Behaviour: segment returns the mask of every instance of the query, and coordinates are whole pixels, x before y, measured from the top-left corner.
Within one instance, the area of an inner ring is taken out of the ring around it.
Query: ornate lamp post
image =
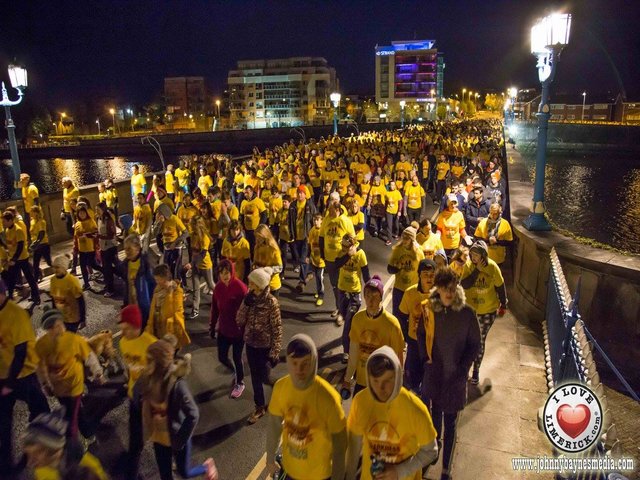
[[[19,104],[22,100],[24,95],[23,90],[28,86],[27,72],[25,68],[14,65],[9,65],[8,70],[11,86],[18,91],[18,99],[14,101],[10,100],[4,82],[2,82],[2,101],[0,101],[0,106],[4,106],[6,119],[6,126],[12,163],[12,167],[14,176],[14,191],[12,198],[17,199],[21,198],[21,190],[19,182],[21,171],[16,139],[15,132],[15,125],[11,116],[10,107]]]
[[[554,78],[560,54],[569,41],[571,22],[571,14],[552,14],[540,20],[531,28],[531,53],[537,57],[537,69],[542,88],[541,99],[537,115],[538,121],[538,130],[536,160],[536,169],[532,213],[523,223],[526,228],[531,231],[546,231],[551,230],[551,226],[545,217],[544,194],[547,137],[548,123],[551,116],[549,101],[550,85]]]
[[[341,94],[337,92],[335,92],[330,94],[330,99],[333,105],[334,109],[333,122],[334,130],[333,134],[337,136],[338,130],[338,110],[341,98]]]
[[[399,103],[401,110],[401,128],[404,128],[405,118],[405,110],[406,102],[405,100],[401,100]]]

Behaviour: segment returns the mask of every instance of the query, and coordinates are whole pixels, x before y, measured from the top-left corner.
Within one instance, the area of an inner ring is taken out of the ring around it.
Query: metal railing
[[[584,324],[578,311],[578,303],[580,288],[580,280],[577,286],[575,295],[572,297],[556,251],[553,247],[550,253],[550,268],[545,320],[543,324],[543,331],[545,350],[545,363],[547,375],[547,386],[550,393],[558,386],[571,381],[581,382],[590,386],[600,400],[603,412],[603,434],[593,448],[583,453],[584,457],[622,456],[622,449],[600,377],[595,363],[592,346],[604,353]],[[627,479],[616,472],[598,471],[596,472],[581,472],[564,478],[575,480],[608,480],[614,474],[616,479]],[[604,354],[605,359],[616,375],[628,386],[617,370]],[[635,393],[628,387],[631,396],[637,400]]]

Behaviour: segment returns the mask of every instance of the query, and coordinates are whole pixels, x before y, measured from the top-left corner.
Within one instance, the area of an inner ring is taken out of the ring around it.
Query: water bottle
[[[377,455],[373,454],[370,456],[371,462],[370,472],[373,478],[375,478],[375,476],[383,472],[385,467],[384,463]]]

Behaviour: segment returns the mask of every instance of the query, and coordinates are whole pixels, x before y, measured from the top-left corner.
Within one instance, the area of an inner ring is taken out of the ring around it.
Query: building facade
[[[331,105],[329,96],[336,88],[337,82],[335,69],[329,66],[325,58],[317,57],[294,57],[283,59],[270,59],[238,61],[236,69],[229,71],[227,81],[229,116],[230,127],[236,129],[270,128],[289,127],[304,125],[325,124],[330,122],[329,114]]]
[[[375,93],[377,105],[397,104],[401,101],[426,105],[425,109],[433,109],[437,99],[443,97],[443,84],[445,63],[443,54],[436,49],[434,40],[415,40],[411,41],[393,41],[390,46],[375,46],[375,56],[376,88]]]
[[[206,93],[204,77],[172,77],[164,79],[164,93],[168,115],[180,116],[194,116],[203,114],[207,111],[206,100]]]

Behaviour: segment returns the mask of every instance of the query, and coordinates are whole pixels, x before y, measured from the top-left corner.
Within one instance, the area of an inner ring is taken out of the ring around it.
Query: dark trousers
[[[191,453],[191,439],[189,439],[186,444],[181,450],[174,452],[171,447],[153,443],[155,457],[161,480],[173,480],[172,467],[172,458],[175,458],[177,470],[178,474],[183,478],[191,478],[203,475],[207,471],[203,465],[198,465],[194,467],[190,467]]]
[[[25,212],[23,218],[26,228],[26,238],[29,239],[30,239],[30,219],[31,221],[30,215],[26,208],[25,207]]]
[[[338,290],[340,299],[339,306],[339,313],[343,316],[344,322],[342,335],[343,353],[349,353],[350,342],[349,337],[350,330],[353,317],[360,308],[361,304],[360,292],[353,293],[345,292]]]
[[[399,235],[398,226],[398,218],[397,214],[386,213],[387,238],[387,240],[391,240],[394,235]]]
[[[305,262],[309,254],[309,247],[308,243],[306,239],[302,240],[295,240],[293,243],[293,251],[295,252],[295,256],[300,268],[299,281],[306,284],[306,278],[309,271],[309,264]]]
[[[442,448],[443,462],[443,470],[450,472],[451,466],[451,460],[453,456],[456,438],[457,423],[459,412],[453,413],[445,413],[438,407],[432,406],[430,410],[434,427],[437,433],[437,437]],[[444,440],[443,437],[443,422],[444,424]]]
[[[336,308],[336,310],[339,310],[339,306],[340,304],[339,300],[339,296],[337,287],[339,275],[339,268],[337,268],[334,261],[325,260],[326,267],[325,268],[327,273],[329,277],[329,280],[333,290]]]
[[[392,291],[392,314],[398,318],[402,331],[405,341],[408,337],[408,316],[400,312],[400,304],[404,295],[404,291],[394,287]]]
[[[420,387],[424,374],[424,368],[419,356],[419,349],[417,341],[408,337],[406,338],[407,346],[407,356],[405,362],[405,385],[407,388],[420,395]]]
[[[255,348],[248,345],[246,346],[247,360],[248,360],[254,394],[254,402],[257,407],[266,407],[266,402],[264,393],[263,384],[268,382],[269,368],[267,362],[268,362],[269,348]]]
[[[374,234],[378,235],[382,229],[382,225],[383,217],[374,216],[370,216],[370,225],[372,225]]]
[[[477,315],[481,333],[481,343],[479,352],[474,362],[473,368],[473,372],[474,378],[478,378],[480,366],[481,365],[485,350],[485,344],[489,331],[491,327],[495,321],[496,316],[496,312],[492,312],[487,314]]]
[[[33,254],[33,265],[34,275],[37,281],[39,281],[41,277],[40,272],[40,264],[42,259],[44,259],[47,265],[50,267],[52,266],[51,252],[49,244],[40,244],[34,249]]]
[[[101,252],[102,257],[102,261],[103,273],[105,281],[105,288],[107,292],[113,293],[114,289],[114,271],[118,266],[119,264],[117,247],[114,246]]]
[[[292,261],[295,265],[296,261],[295,251],[293,247],[293,243],[282,240],[278,240],[279,247],[281,252],[282,266],[281,278],[284,278],[287,264],[287,254],[289,250],[291,253]]]
[[[68,423],[67,434],[67,438],[78,439],[79,432],[86,433],[87,429],[82,410],[82,396],[76,396],[74,397],[57,397],[60,404],[65,407],[65,419]]]
[[[181,257],[182,249],[165,249],[164,254],[164,262],[168,267],[171,273],[173,279],[178,280],[181,278]]]
[[[242,338],[235,339],[227,337],[219,333],[217,342],[218,348],[218,358],[220,362],[227,367],[234,370],[236,379],[234,383],[238,384],[242,383],[244,378],[244,370],[242,358],[242,353],[244,346],[244,342]],[[228,354],[230,349],[232,348],[233,366],[229,360]]]
[[[12,464],[12,454],[13,412],[16,401],[20,400],[26,403],[29,410],[29,421],[33,420],[36,416],[50,411],[47,400],[43,393],[36,374],[35,373],[16,380],[11,393],[5,396],[0,396],[0,471],[5,472]],[[3,384],[0,379],[0,389]]]
[[[245,230],[245,237],[247,240],[249,244],[250,248],[250,253],[252,259],[255,245],[255,231],[253,230]]]
[[[98,265],[97,265],[95,252],[93,250],[89,252],[79,252],[79,259],[81,272],[83,280],[84,286],[89,286],[89,268],[91,268],[100,271],[104,270]]]
[[[33,272],[32,266],[27,259],[22,260],[16,260],[15,265],[8,267],[8,273],[9,285],[7,285],[10,296],[12,295],[21,273],[23,274],[31,290],[31,300],[36,303],[39,302],[40,298],[37,282]]]
[[[324,268],[318,267],[312,265],[311,267],[314,274],[315,281],[316,287],[316,291],[320,299],[324,297]]]
[[[439,204],[441,202],[446,190],[446,180],[437,180],[436,183],[436,187],[435,192],[436,200]]]
[[[74,227],[73,229],[74,223],[73,216],[70,212],[66,212],[64,213],[65,217],[65,223],[66,231],[68,232],[69,236],[73,236],[74,234]]]
[[[407,208],[407,220],[409,224],[413,221],[419,222],[421,218],[422,210],[421,208]]]

